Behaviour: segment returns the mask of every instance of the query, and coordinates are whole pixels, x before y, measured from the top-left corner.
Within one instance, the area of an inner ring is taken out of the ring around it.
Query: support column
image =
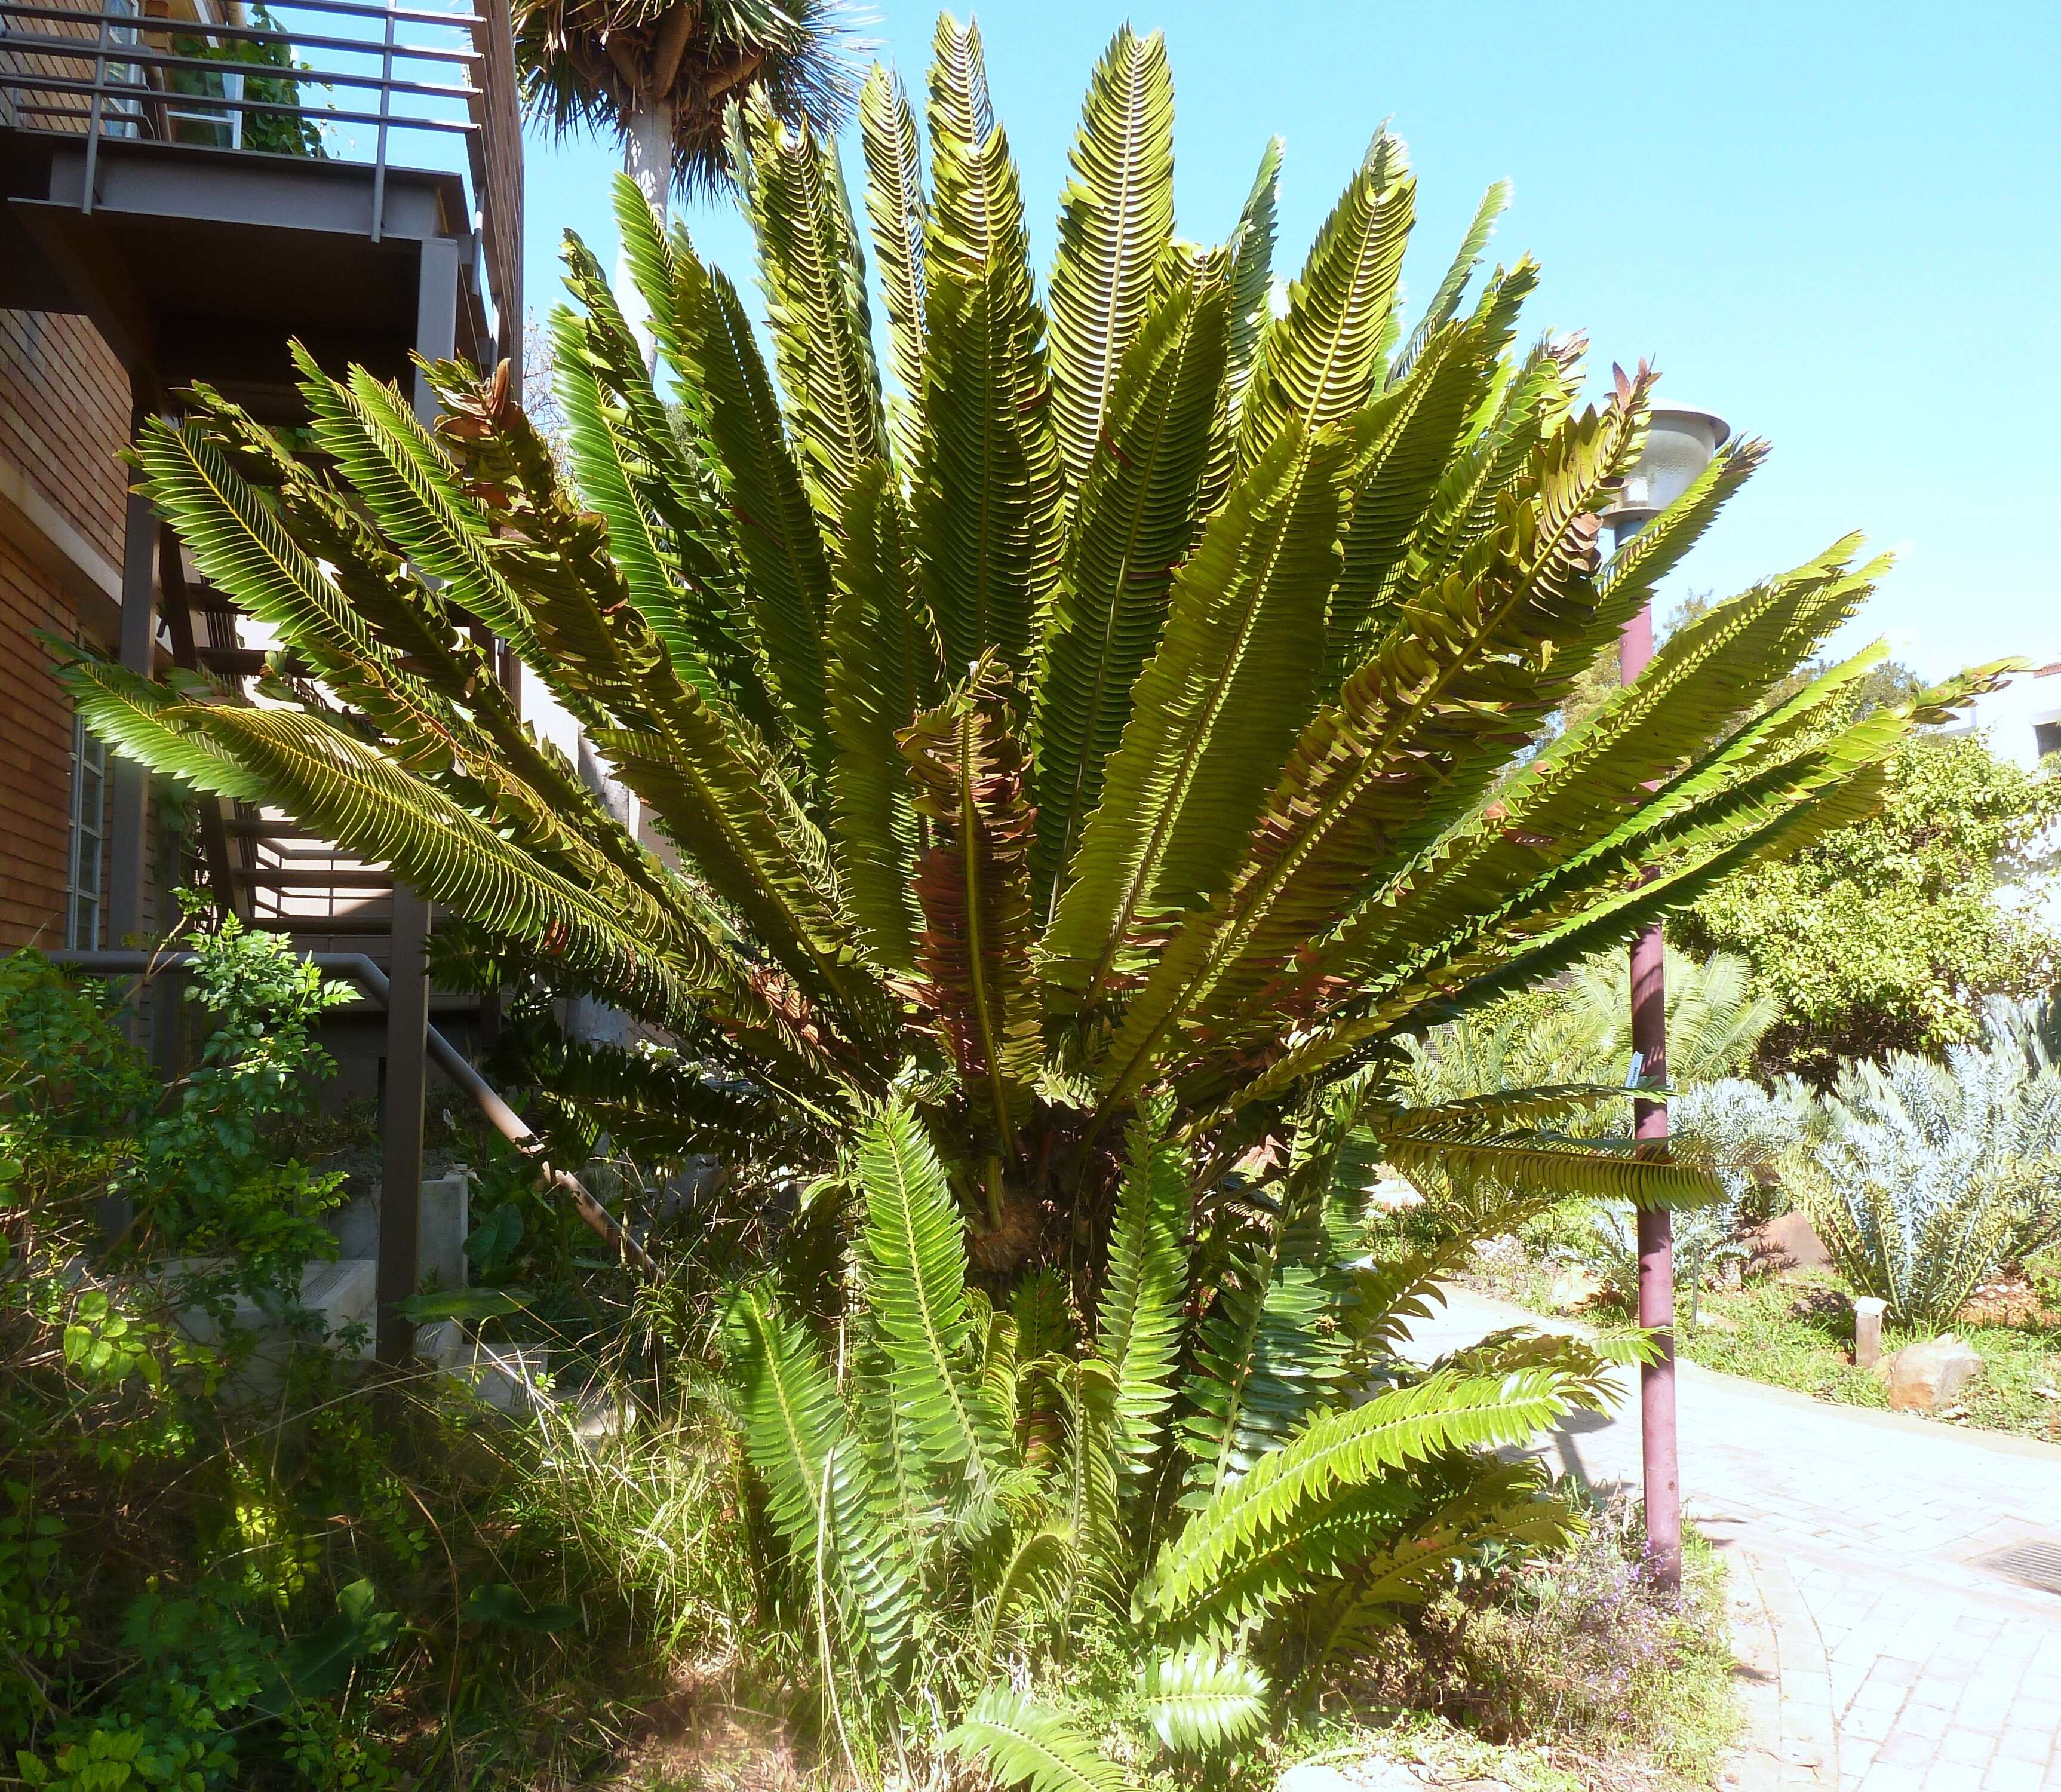
[[[378,1353],[382,1363],[405,1365],[412,1352],[414,1327],[394,1310],[397,1304],[414,1297],[419,1285],[419,1225],[430,984],[426,954],[431,925],[430,904],[420,894],[397,883],[393,896],[382,1130],[382,1163],[377,1282],[378,1313]],[[415,344],[418,355],[430,361],[449,358],[455,351],[458,279],[458,243],[451,239],[434,238],[422,243]],[[434,423],[438,406],[426,379],[418,371],[414,388],[414,411],[425,427]]]
[[[109,896],[106,945],[114,950],[142,944],[148,879],[147,824],[150,795],[150,775],[140,764],[124,755],[110,755],[110,810],[107,849]],[[157,623],[154,583],[158,527],[146,498],[131,491],[126,500],[119,643],[121,663],[126,669],[147,677],[154,670]]]
[[[431,361],[449,359],[455,353],[460,244],[454,239],[438,237],[425,239],[421,246],[415,351],[424,359]],[[416,417],[426,427],[434,421],[438,404],[425,377],[417,372],[413,394]]]
[[[414,1327],[394,1309],[418,1291],[419,1193],[422,1169],[429,986],[426,955],[430,927],[430,905],[413,891],[397,885],[394,896],[386,1024],[386,1050],[382,1121],[382,1161],[377,1268],[378,1353],[381,1361],[395,1365],[406,1362],[412,1349]]]

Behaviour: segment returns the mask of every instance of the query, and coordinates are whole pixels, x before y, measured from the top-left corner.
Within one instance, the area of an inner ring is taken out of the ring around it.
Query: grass
[[[1855,1366],[1851,1295],[1844,1281],[1830,1269],[1813,1268],[1751,1277],[1738,1289],[1705,1291],[1698,1297],[1695,1323],[1686,1290],[1678,1297],[1676,1345],[1681,1356],[1712,1369],[1798,1391],[1827,1401],[1887,1409],[1887,1386],[1875,1374]],[[2040,1389],[2061,1390],[2061,1314],[2021,1301],[2013,1323],[1986,1322],[1989,1303],[1965,1311],[1952,1330],[1983,1359],[1983,1373],[1965,1389],[1959,1405],[1939,1415],[1939,1421],[2006,1432],[2061,1444],[2061,1398],[2048,1398]],[[1482,1290],[1542,1313],[1560,1310],[1551,1295],[1566,1267],[1507,1246],[1479,1259],[1467,1279]],[[1620,1321],[1626,1316],[1606,1293],[1583,1310],[1588,1316]],[[1885,1327],[1885,1353],[1915,1341],[1916,1334]]]
[[[1703,1324],[1691,1325],[1686,1299],[1679,1305],[1677,1345],[1683,1355],[1706,1366],[1844,1404],[1885,1408],[1889,1405],[1883,1381],[1852,1364],[1853,1313],[1847,1286],[1830,1270],[1811,1270],[1757,1280],[1736,1293],[1706,1293],[1699,1302]],[[1959,1405],[1940,1415],[1943,1421],[2061,1443],[2061,1399],[2047,1397],[2039,1389],[2061,1389],[2061,1320],[2051,1314],[2015,1325],[1956,1322],[1954,1333],[1983,1358],[1983,1373],[1964,1390]],[[1885,1328],[1885,1353],[1915,1341],[1915,1335]]]

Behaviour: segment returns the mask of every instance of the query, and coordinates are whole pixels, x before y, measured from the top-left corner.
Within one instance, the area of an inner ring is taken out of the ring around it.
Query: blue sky
[[[1533,252],[1545,268],[1529,324],[1588,331],[1595,375],[1647,355],[1663,371],[1663,396],[1711,408],[1774,444],[1771,460],[1679,579],[1681,587],[1730,592],[1858,527],[1899,559],[1853,637],[1888,634],[1900,655],[1931,675],[1993,656],[2061,659],[2061,368],[2053,343],[2061,280],[2055,186],[2061,179],[2061,6],[1970,0],[1954,9],[1895,0],[1735,0],[1727,6],[1570,6],[1495,0],[1395,6],[1275,0],[1269,5],[1163,2],[1127,16],[1167,35],[1178,94],[1177,196],[1181,234],[1214,242],[1230,227],[1267,135],[1287,141],[1278,268],[1291,273],[1375,128],[1385,119],[1408,142],[1420,181],[1411,285],[1428,294],[1485,186],[1507,175],[1516,194],[1491,253]],[[1126,10],[1115,4],[1043,0],[980,11],[994,100],[1022,170],[1038,259],[1048,259],[1066,158],[1088,73]],[[613,265],[607,191],[612,145],[537,140],[527,167],[527,288],[538,312],[558,292],[558,234],[572,225]],[[865,31],[919,94],[935,12],[890,0]],[[734,216],[706,206],[686,214],[703,251],[740,279],[750,274],[749,237]]]

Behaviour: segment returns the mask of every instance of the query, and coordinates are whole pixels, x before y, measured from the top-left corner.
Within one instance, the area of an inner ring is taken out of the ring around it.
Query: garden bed
[[[1877,1375],[1855,1365],[1852,1297],[1844,1281],[1831,1269],[1812,1267],[1750,1277],[1739,1289],[1703,1291],[1692,1305],[1686,1289],[1678,1297],[1676,1344],[1679,1354],[1705,1367],[1840,1403],[1887,1409],[1887,1389]],[[1983,1359],[1983,1371],[1953,1405],[1929,1416],[1941,1422],[1995,1429],[2061,1444],[2061,1316],[2014,1283],[1981,1294],[1964,1309],[1952,1330]],[[1544,1314],[1569,1311],[1554,1295],[1570,1292],[1565,1267],[1530,1255],[1479,1258],[1464,1281],[1470,1285]],[[1623,1323],[1631,1316],[1610,1289],[1603,1289],[1571,1310],[1599,1321]],[[1913,1334],[1884,1328],[1885,1353],[1915,1341]]]

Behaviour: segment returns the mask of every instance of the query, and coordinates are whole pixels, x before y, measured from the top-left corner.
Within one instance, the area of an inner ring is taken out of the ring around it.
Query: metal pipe
[[[494,1129],[534,1165],[544,1184],[570,1198],[580,1217],[646,1280],[655,1283],[666,1279],[661,1268],[572,1173],[554,1168],[541,1157],[542,1141],[528,1125],[433,1025],[426,1028],[426,1044],[430,1056],[452,1082],[465,1091]],[[192,952],[56,951],[45,955],[54,963],[101,975],[147,976],[156,970],[189,967],[197,957]],[[350,976],[382,1010],[386,1006],[390,987],[386,972],[364,953],[312,952],[298,955],[319,969]]]
[[[1674,1284],[1671,1212],[1664,1206],[1637,1207],[1638,1324],[1655,1336],[1659,1354],[1640,1369],[1642,1468],[1647,1569],[1658,1585],[1671,1591],[1679,1587],[1682,1563],[1681,1519],[1674,1335]],[[1664,1085],[1667,1072],[1664,936],[1657,921],[1641,930],[1630,948],[1631,1045],[1646,1076]],[[1619,642],[1621,683],[1631,685],[1645,669],[1653,655],[1653,622],[1650,603],[1627,623]],[[1643,1156],[1665,1152],[1669,1123],[1665,1101],[1634,1100],[1635,1149]],[[1635,522],[1618,534],[1619,546],[1639,525]]]

